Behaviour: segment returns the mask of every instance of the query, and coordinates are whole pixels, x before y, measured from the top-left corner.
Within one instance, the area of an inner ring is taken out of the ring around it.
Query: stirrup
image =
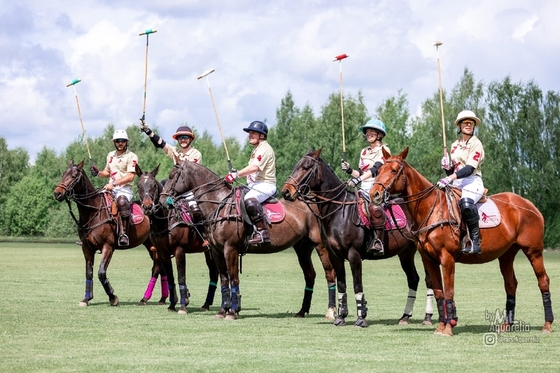
[[[470,238],[466,237],[464,241],[464,245],[462,249],[461,248],[461,253],[466,254],[481,254],[481,249],[480,245],[476,246],[475,250],[475,246]]]
[[[118,239],[118,246],[123,247],[129,246],[129,239],[127,235],[125,234],[121,234]]]
[[[266,240],[261,233],[263,231],[255,231],[252,236],[251,239],[248,240],[248,244],[252,245],[256,245],[264,243],[269,243],[270,241],[270,239]]]
[[[372,244],[368,249],[367,251],[372,253],[375,257],[376,256],[384,255],[384,247],[383,243],[380,239],[376,238],[375,238],[372,243]],[[380,248],[376,248],[377,245]]]

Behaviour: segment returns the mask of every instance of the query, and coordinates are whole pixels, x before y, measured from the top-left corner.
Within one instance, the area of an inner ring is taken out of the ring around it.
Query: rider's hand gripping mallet
[[[88,143],[84,125],[83,124],[81,112],[78,98],[77,91],[75,85],[82,81],[79,79],[75,79],[70,83],[65,86],[68,87],[73,86],[74,90],[77,107],[78,112],[84,140],[85,141],[88,154],[90,163],[90,167],[93,166],[93,162],[91,154]]]
[[[222,130],[219,119],[214,100],[209,80],[208,75],[214,72],[216,70],[212,68],[204,72],[197,77],[198,81],[199,80],[204,77],[206,77],[207,82],[213,107],[217,121],[220,133],[225,150],[227,158],[229,170],[232,173],[233,169],[227,147]]]
[[[344,119],[344,115],[343,94],[343,90],[342,67],[342,60],[347,58],[350,56],[346,54],[342,54],[337,56],[333,59],[333,62],[339,61],[340,79],[340,96],[341,116],[342,138],[343,153],[342,155],[343,161],[346,161],[346,153],[345,138]]]
[[[143,124],[145,120],[146,104],[146,99],[147,83],[148,61],[149,35],[158,31],[156,30],[149,29],[139,34],[139,36],[147,35],[146,36],[146,42],[145,63],[145,72],[144,77],[145,75],[144,84],[143,106],[143,111],[142,116],[140,119]]]
[[[446,137],[445,128],[444,111],[442,93],[441,73],[440,64],[439,52],[439,48],[442,44],[442,42],[438,41],[437,40],[434,44],[435,48],[436,46],[437,61],[438,73],[439,89],[440,107],[442,124],[443,142],[444,153],[444,157],[448,157],[448,155],[446,145]]]

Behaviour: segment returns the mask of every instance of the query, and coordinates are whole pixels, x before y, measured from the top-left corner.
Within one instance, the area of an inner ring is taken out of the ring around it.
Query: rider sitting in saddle
[[[463,247],[462,252],[468,254],[480,254],[481,248],[479,229],[479,216],[476,204],[484,194],[484,187],[482,179],[482,175],[480,167],[484,159],[484,150],[481,142],[474,134],[475,127],[480,124],[480,120],[473,111],[467,110],[463,110],[458,114],[455,124],[458,127],[459,139],[452,143],[450,154],[451,162],[445,154],[440,164],[448,176],[437,182],[437,187],[444,188],[450,183],[461,190],[461,200],[458,202],[462,217],[468,229],[471,241],[470,247]]]
[[[390,153],[388,146],[382,142],[386,134],[386,126],[381,120],[375,119],[371,119],[364,125],[359,128],[364,135],[370,146],[363,148],[360,154],[359,164],[359,168],[355,170],[351,168],[348,162],[342,160],[342,170],[353,177],[348,182],[349,186],[357,187],[361,182],[361,194],[366,196],[369,200],[369,192],[373,185],[379,169],[384,162],[382,150],[383,149]],[[374,238],[371,245],[368,249],[376,255],[384,255],[384,249],[383,243],[385,220],[385,213],[382,207],[369,204],[370,221],[372,226],[373,234]]]
[[[115,147],[115,151],[111,151],[107,156],[106,166],[103,170],[99,170],[96,166],[92,165],[89,169],[93,177],[97,176],[106,178],[110,178],[110,182],[105,186],[105,190],[111,192],[117,204],[119,216],[119,226],[118,247],[129,247],[129,238],[127,234],[129,227],[129,223],[131,212],[130,202],[133,194],[132,189],[132,184],[136,175],[135,171],[135,167],[138,162],[138,158],[136,154],[128,150],[128,144],[129,138],[125,130],[116,130],[113,135],[113,142]]]
[[[181,161],[186,160],[196,163],[202,163],[202,156],[200,152],[192,146],[192,143],[195,139],[195,135],[189,126],[181,126],[177,128],[176,133],[171,137],[178,142],[178,146],[174,147],[168,144],[154,132],[149,127],[143,120],[139,128],[148,136],[155,147],[160,148],[171,158],[172,158],[175,165]]]
[[[267,141],[268,128],[262,121],[253,121],[248,127],[243,129],[248,135],[248,141],[254,148],[252,152],[247,166],[239,171],[233,170],[224,178],[229,184],[239,177],[247,176],[247,184],[250,190],[245,194],[244,201],[249,217],[257,229],[248,243],[252,245],[271,242],[265,219],[262,203],[269,198],[276,194],[276,171],[275,154],[273,149]]]

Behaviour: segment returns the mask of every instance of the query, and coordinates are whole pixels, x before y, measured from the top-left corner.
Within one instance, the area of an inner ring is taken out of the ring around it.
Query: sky
[[[76,96],[87,138],[100,136],[109,123],[121,129],[138,123],[144,108],[147,123],[160,129],[159,134],[168,142],[178,126],[187,123],[201,133],[208,131],[216,144],[222,143],[216,113],[225,137],[237,137],[243,144],[248,136],[241,130],[254,120],[265,120],[270,127],[276,123],[276,110],[289,90],[300,109],[309,103],[317,116],[331,93],[339,94],[341,70],[344,95],[356,95],[361,91],[370,115],[386,99],[401,93],[407,95],[411,113],[418,113],[422,101],[438,92],[439,83],[437,59],[439,54],[442,88],[450,91],[460,80],[466,67],[478,82],[488,83],[509,77],[515,82],[533,81],[544,91],[560,91],[559,67],[560,55],[560,0],[474,0],[470,1],[418,0],[267,0],[168,0],[164,1],[124,0],[41,1],[37,0],[0,0],[0,136],[7,140],[8,150],[22,147],[28,151],[32,162],[45,146],[61,154],[70,143],[82,137],[82,129]],[[333,62],[334,57],[344,53],[350,56],[340,62]],[[210,69],[216,70],[205,78],[196,78]],[[158,30],[148,36],[138,34],[147,30]],[[75,79],[81,79],[77,85],[65,87]],[[434,41],[443,42],[437,52]]]

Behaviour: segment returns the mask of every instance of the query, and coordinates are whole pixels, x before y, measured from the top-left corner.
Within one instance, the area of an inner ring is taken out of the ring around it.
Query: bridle
[[[406,187],[406,178],[404,174],[404,162],[399,160],[394,159],[390,159],[383,162],[387,164],[390,163],[398,163],[400,167],[396,175],[387,186],[377,181],[377,177],[372,186],[377,185],[381,186],[383,188],[383,192],[382,197],[380,201],[372,199],[371,203],[378,205],[386,204],[391,197],[390,191],[399,178],[402,177],[403,189]]]

